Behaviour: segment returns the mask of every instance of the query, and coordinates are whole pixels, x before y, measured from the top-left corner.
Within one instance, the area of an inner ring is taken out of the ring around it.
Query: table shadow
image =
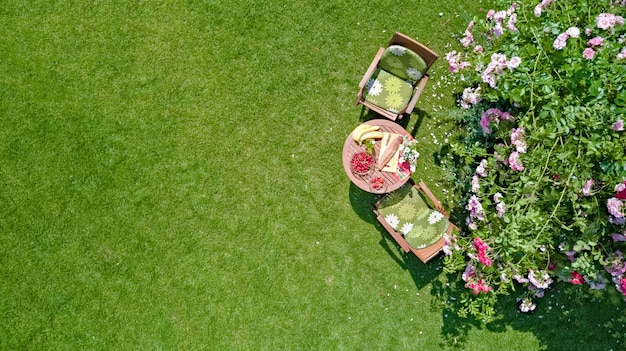
[[[350,203],[355,213],[363,220],[367,222],[372,224],[377,222],[376,218],[373,212],[373,205],[382,195],[369,193],[357,187],[354,183],[350,182],[349,185],[349,197]]]

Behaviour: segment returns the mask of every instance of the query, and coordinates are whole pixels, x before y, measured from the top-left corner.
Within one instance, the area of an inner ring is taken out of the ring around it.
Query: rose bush
[[[500,295],[516,292],[521,312],[535,311],[535,301],[558,280],[596,290],[611,286],[626,297],[626,232],[625,228],[626,198],[626,133],[624,129],[626,106],[626,27],[623,17],[626,1],[547,0],[523,1],[515,3],[499,1],[500,10],[492,9],[471,21],[459,41],[458,48],[446,54],[451,77],[466,88],[458,93],[461,113],[454,122],[461,126],[450,145],[449,180],[467,213],[464,234],[457,237],[447,237],[445,269],[449,274],[458,274],[467,289],[462,295],[459,313],[488,320],[494,317],[494,305]]]

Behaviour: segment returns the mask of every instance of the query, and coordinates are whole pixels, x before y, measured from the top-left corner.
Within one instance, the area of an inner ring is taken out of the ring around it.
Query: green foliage
[[[596,24],[600,13],[623,14],[625,8],[604,2],[557,1],[542,8],[540,16],[535,15],[537,1],[520,1],[516,7],[502,0],[503,12],[495,11],[494,17],[475,18],[461,39],[463,47],[447,55],[453,78],[461,76],[466,88],[461,97],[461,105],[466,111],[454,121],[461,126],[451,147],[450,172],[447,178],[468,205],[467,238],[451,238],[451,256],[446,258],[446,272],[465,272],[462,278],[470,285],[469,275],[480,278],[493,290],[472,294],[462,301],[459,313],[489,320],[494,318],[493,308],[498,297],[516,289],[521,298],[540,297],[556,278],[577,284],[579,273],[592,288],[602,288],[613,280],[620,291],[624,264],[620,259],[614,262],[620,269],[609,268],[607,257],[626,248],[623,242],[614,240],[612,234],[624,234],[623,215],[626,204],[622,203],[621,214],[611,213],[607,201],[614,198],[626,183],[626,133],[618,127],[624,119],[626,96],[626,60],[619,56],[626,40],[626,28],[621,17],[607,31]],[[482,257],[471,238],[481,238],[488,246]],[[589,44],[588,40],[602,35],[602,45]],[[585,49],[594,49],[594,58],[582,56]],[[568,32],[565,47],[556,41]]]

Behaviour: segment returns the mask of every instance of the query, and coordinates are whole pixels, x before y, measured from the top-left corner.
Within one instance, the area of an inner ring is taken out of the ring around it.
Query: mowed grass
[[[427,265],[401,253],[375,221],[368,206],[376,198],[352,187],[341,166],[341,150],[347,134],[362,121],[361,109],[352,107],[358,83],[379,46],[384,46],[394,31],[407,32],[444,56],[453,34],[463,30],[466,16],[487,4],[465,0],[449,2],[374,2],[310,1],[42,1],[4,1],[0,10],[0,215],[0,349],[56,350],[73,349],[269,350],[442,349],[524,350],[557,349],[566,342],[573,351],[590,335],[560,337],[556,323],[509,314],[506,325],[489,329],[453,317],[440,299],[430,296],[441,270],[441,258]],[[454,96],[436,77],[447,69],[441,58],[417,112],[403,123],[423,144],[423,168],[414,178],[426,180],[441,198],[441,172],[434,159],[446,134],[445,115],[454,110]],[[613,345],[604,329],[593,339],[596,345]]]

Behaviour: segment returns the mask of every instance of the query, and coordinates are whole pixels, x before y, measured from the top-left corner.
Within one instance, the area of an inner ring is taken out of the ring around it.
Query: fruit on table
[[[381,128],[378,126],[374,126],[366,124],[361,124],[353,131],[352,136],[355,141],[360,144],[365,140],[369,139],[378,138],[382,138],[382,133],[376,132]]]
[[[352,170],[357,173],[362,174],[369,172],[374,162],[373,157],[365,152],[358,152],[353,155],[351,159],[350,165]]]
[[[362,135],[359,143],[361,143],[366,140],[371,139],[379,139],[383,138],[384,134],[382,132],[376,131],[372,131]]]
[[[379,190],[383,188],[385,181],[382,177],[373,177],[371,181],[372,184],[372,188],[375,190]]]

